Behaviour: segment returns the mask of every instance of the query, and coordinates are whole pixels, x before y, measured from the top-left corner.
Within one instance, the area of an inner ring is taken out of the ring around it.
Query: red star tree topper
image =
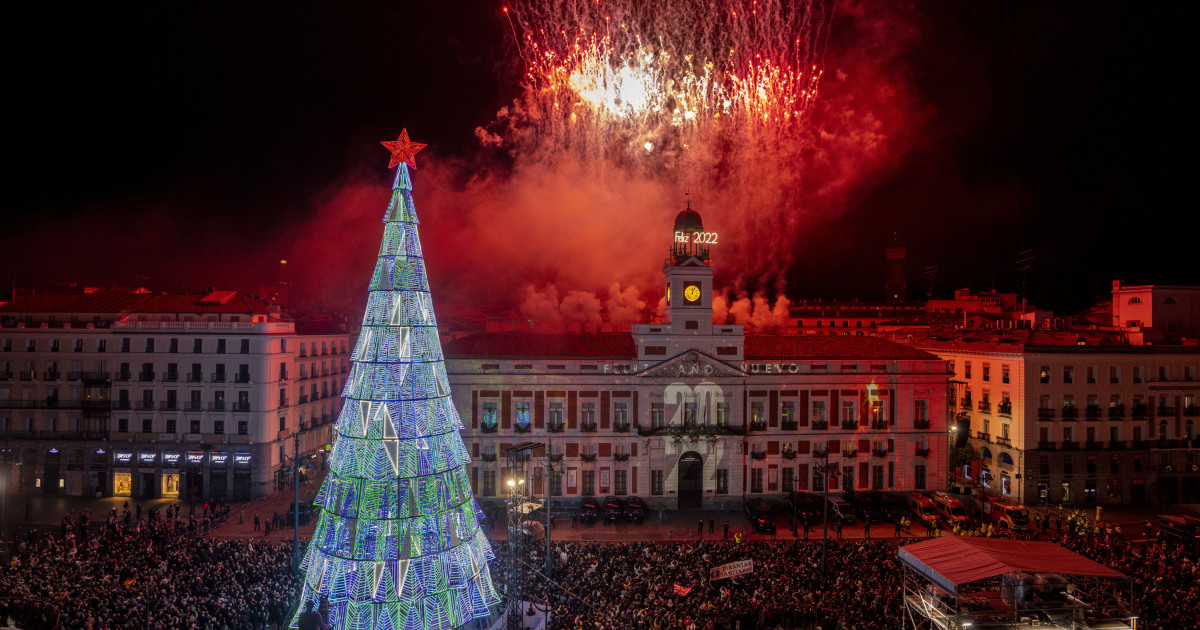
[[[411,168],[416,169],[415,162],[415,154],[427,146],[426,144],[414,142],[410,141],[406,128],[401,131],[396,141],[385,141],[380,143],[391,152],[391,157],[388,168],[393,168],[397,166],[402,162],[408,164]]]

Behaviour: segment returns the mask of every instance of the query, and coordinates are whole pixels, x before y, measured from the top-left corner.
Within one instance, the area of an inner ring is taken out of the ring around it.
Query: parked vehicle
[[[756,498],[746,501],[744,505],[744,511],[751,524],[754,531],[763,534],[773,534],[776,530],[776,524],[774,511],[770,504],[765,500]]]
[[[793,491],[789,493],[788,502],[788,507],[795,515],[797,526],[806,523],[810,525],[820,524],[822,511],[819,498],[811,494],[800,491]]]
[[[974,509],[978,512],[983,520],[995,523],[999,528],[1020,531],[1029,529],[1029,512],[1025,506],[1011,502],[1000,497],[985,495],[972,497],[971,501]]]
[[[579,512],[579,522],[585,524],[594,524],[599,517],[600,513],[600,503],[593,497],[585,497],[580,501]]]
[[[896,522],[907,514],[907,508],[905,498],[901,494],[884,491],[868,491],[859,495],[868,497],[875,503],[881,514],[882,519],[887,522],[892,523]]]
[[[875,524],[880,523],[883,519],[881,510],[872,499],[860,493],[854,492],[847,492],[844,496],[845,500],[849,503],[856,517],[866,523]]]
[[[626,522],[640,524],[644,523],[645,511],[645,505],[640,497],[634,496],[628,496],[625,501],[625,518]]]
[[[604,519],[606,524],[611,523],[615,523],[624,519],[624,512],[625,506],[624,501],[615,496],[606,496],[604,502]]]
[[[960,525],[969,523],[970,519],[965,508],[959,499],[946,492],[938,491],[932,494],[931,498],[936,506],[939,517],[952,527],[956,525]]]
[[[856,520],[852,506],[843,498],[837,495],[830,495],[825,502],[825,507],[831,523],[840,521],[844,525],[854,524]]]
[[[937,509],[936,505],[931,498],[923,494],[916,492],[910,492],[907,496],[907,502],[909,511],[916,522],[922,523],[932,527],[938,527],[939,521]]]

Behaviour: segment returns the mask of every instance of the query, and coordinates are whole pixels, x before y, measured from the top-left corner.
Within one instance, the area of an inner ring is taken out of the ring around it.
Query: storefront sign
[[[734,562],[721,565],[713,568],[710,572],[710,580],[718,580],[746,574],[754,572],[753,560],[740,560]]]
[[[213,466],[219,466],[223,467],[227,465],[228,457],[228,452],[212,452],[210,455],[210,464]]]
[[[133,457],[132,451],[118,450],[114,452],[114,461],[116,465],[123,466],[129,466]]]
[[[139,465],[153,466],[157,458],[157,452],[151,451],[139,451]]]
[[[187,463],[192,466],[196,466],[198,467],[203,465],[204,452],[190,451],[187,454]]]
[[[237,452],[234,455],[234,463],[236,467],[249,467],[251,460],[251,453]]]
[[[177,467],[180,459],[180,453],[176,451],[168,451],[163,453],[163,464],[167,467]]]

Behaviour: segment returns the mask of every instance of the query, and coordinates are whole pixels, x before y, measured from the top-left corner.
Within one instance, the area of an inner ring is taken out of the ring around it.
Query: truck
[[[951,527],[968,523],[970,519],[965,508],[959,499],[946,492],[938,491],[933,493],[931,497],[942,520],[949,524]]]
[[[1008,529],[1016,531],[1023,531],[1029,529],[1029,510],[1024,506],[999,497],[986,495],[981,497],[977,496],[971,499],[973,509],[978,513],[983,521],[994,523],[1002,529]]]
[[[939,521],[937,509],[935,504],[931,498],[918,492],[910,492],[907,496],[907,503],[908,509],[916,522],[935,528],[939,527]]]

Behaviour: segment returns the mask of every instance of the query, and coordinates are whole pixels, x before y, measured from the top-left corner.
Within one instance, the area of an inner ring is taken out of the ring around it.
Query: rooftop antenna
[[[1022,277],[1022,312],[1026,312],[1027,306],[1026,290],[1027,284],[1027,272],[1032,268],[1035,257],[1033,248],[1018,252],[1016,262]]]
[[[690,188],[689,190],[685,192],[686,204],[686,209],[690,210]]]

